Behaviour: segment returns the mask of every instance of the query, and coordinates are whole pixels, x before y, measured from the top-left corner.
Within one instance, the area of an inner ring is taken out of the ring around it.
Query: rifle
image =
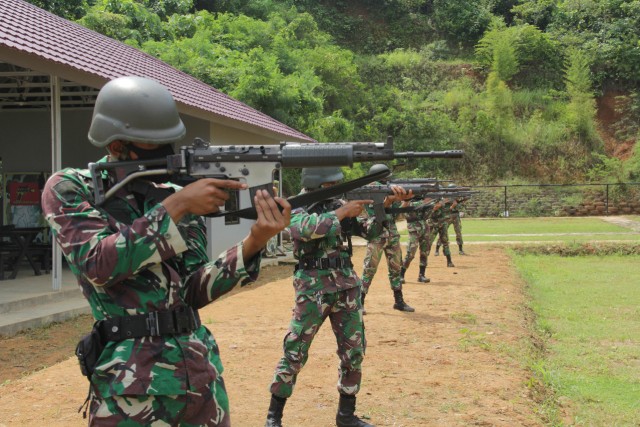
[[[420,206],[410,206],[395,208],[389,208],[385,209],[385,213],[390,214],[397,214],[414,212],[418,212],[432,208],[439,199],[450,199],[469,198],[476,194],[480,194],[480,191],[471,191],[469,190],[449,192],[449,187],[440,191],[436,191],[428,193],[422,198],[431,198],[432,200]],[[463,188],[469,188],[468,186]]]
[[[392,185],[403,188],[408,193],[412,191],[413,195],[412,199],[424,198],[442,189],[437,184],[433,183],[411,184],[391,184],[373,185],[366,185],[357,189],[346,192],[344,196],[345,200],[367,200],[369,199],[374,201],[372,205],[376,222],[381,224],[385,219],[385,213],[396,213],[395,210],[385,210],[384,204],[384,200],[387,196],[395,194],[392,189]]]
[[[99,206],[119,190],[138,178],[166,174],[171,177],[171,182],[183,184],[202,178],[235,179],[246,183],[249,188],[249,200],[253,205],[253,197],[257,190],[264,189],[272,193],[273,171],[283,168],[296,168],[326,166],[352,166],[354,162],[381,161],[399,158],[461,158],[465,153],[461,150],[434,151],[424,152],[393,152],[393,139],[389,136],[386,142],[304,143],[283,142],[278,145],[236,145],[220,146],[212,145],[200,138],[196,138],[192,145],[181,147],[180,152],[160,159],[96,163],[89,163],[94,189],[95,203]],[[387,176],[389,171],[379,174],[374,174],[328,188],[307,193],[288,199],[293,208],[307,205],[314,201],[330,198]],[[235,215],[244,218],[253,219],[257,217],[256,210],[252,207],[233,211],[223,211],[211,216]],[[103,171],[108,174],[112,183],[111,187],[105,192],[102,176]]]

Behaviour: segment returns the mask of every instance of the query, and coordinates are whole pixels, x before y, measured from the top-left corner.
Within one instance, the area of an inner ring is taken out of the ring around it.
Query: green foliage
[[[494,19],[489,29],[478,43],[475,50],[476,59],[484,69],[494,69],[496,62],[496,51],[503,51],[498,55],[505,56],[508,60],[510,73],[500,76],[505,81],[510,81],[513,76],[515,84],[531,87],[559,87],[562,68],[561,53],[556,43],[552,41],[550,37],[532,25],[526,24],[507,27],[501,19]]]
[[[620,117],[614,125],[616,132],[616,136],[620,139],[624,140],[640,138],[640,92],[635,90],[626,95],[616,97],[616,112]]]
[[[567,110],[567,119],[571,130],[588,151],[599,149],[600,139],[596,132],[594,119],[596,112],[595,100],[593,93],[588,56],[577,50],[572,50],[569,55],[569,64],[566,70],[566,74],[565,81],[570,100]]]
[[[519,66],[514,45],[507,38],[502,38],[496,41],[493,51],[493,59],[491,67],[492,73],[500,80],[507,83],[518,71]],[[491,80],[491,74],[489,78]]]
[[[594,155],[595,163],[587,173],[589,180],[593,182],[624,182],[626,179],[624,165],[620,159],[608,157],[602,154],[596,154]]]
[[[149,40],[161,40],[165,35],[160,17],[137,0],[99,0],[91,7],[87,13],[79,22],[83,25],[95,31],[100,32],[115,39],[135,45],[139,45]]]
[[[485,1],[469,0],[460,0],[456,1],[442,0],[433,0],[433,21],[440,35],[457,44],[469,46],[475,45],[484,32],[488,27],[491,20],[491,15],[489,2]]]
[[[520,0],[520,4],[514,5],[511,11],[515,14],[515,23],[526,23],[534,26],[543,31],[544,31],[553,20],[557,9],[557,0],[546,0],[528,1]]]
[[[89,4],[87,0],[25,0],[38,7],[69,20],[75,20],[81,18],[85,14]]]
[[[623,0],[583,1],[577,0],[569,0],[557,3],[557,9],[553,15],[553,19],[548,29],[560,42],[568,48],[574,47],[580,50],[591,59],[594,72],[594,81],[598,87],[606,81],[621,82],[637,87],[640,82],[640,49],[638,49],[640,37],[638,30],[640,26],[640,2]]]

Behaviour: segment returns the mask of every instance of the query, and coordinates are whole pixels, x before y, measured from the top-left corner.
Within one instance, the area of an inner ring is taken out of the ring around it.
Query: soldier
[[[433,242],[437,236],[438,237],[438,241],[443,247],[443,252],[447,260],[447,267],[455,267],[452,261],[449,246],[448,228],[450,223],[451,213],[451,209],[455,208],[456,202],[454,199],[447,198],[443,198],[436,203],[433,208],[432,214],[430,218],[430,241]]]
[[[416,311],[403,300],[401,271],[402,263],[402,253],[400,245],[400,236],[397,228],[395,215],[387,214],[385,220],[386,227],[384,231],[376,238],[369,241],[367,245],[367,251],[364,262],[364,267],[362,275],[363,287],[363,303],[379,264],[383,251],[386,257],[388,266],[388,275],[391,288],[394,294],[394,309],[407,312],[412,312]],[[385,202],[385,207],[389,207],[395,202],[395,207],[399,207],[403,198],[410,197],[401,187],[395,186],[391,186],[396,193],[396,197]],[[369,174],[377,172],[384,168],[388,168],[384,165],[374,165],[369,169]],[[370,217],[374,216],[373,210],[367,209],[367,213]]]
[[[406,201],[402,202],[402,207],[410,207],[415,208],[415,211],[404,214],[407,224],[409,239],[407,250],[402,266],[401,273],[401,280],[404,284],[404,276],[414,258],[418,247],[420,251],[418,282],[425,283],[429,283],[430,279],[425,276],[428,260],[429,247],[431,246],[430,237],[430,229],[428,221],[435,203],[434,199],[428,198],[412,202]]]
[[[96,321],[87,348],[78,346],[82,357],[93,348],[98,352],[98,361],[90,366],[89,420],[89,425],[185,425],[230,426],[229,405],[222,375],[222,366],[217,345],[211,333],[199,321],[198,310],[229,291],[239,283],[243,286],[255,281],[259,271],[261,250],[269,239],[289,224],[290,206],[285,200],[271,197],[262,191],[255,196],[258,218],[245,239],[210,263],[206,254],[205,225],[201,215],[218,211],[228,197],[225,189],[242,189],[247,186],[231,180],[201,179],[182,188],[166,182],[167,176],[150,176],[149,180],[135,180],[135,185],[120,189],[101,206],[95,205],[93,184],[89,170],[68,168],[54,174],[47,182],[42,199],[43,211],[55,237],[91,308]],[[172,153],[172,144],[181,140],[186,132],[170,92],[156,81],[140,77],[123,77],[108,82],[98,94],[88,137],[93,146],[106,148],[109,154],[99,162],[162,158]],[[108,184],[106,173],[102,179]]]
[[[371,425],[363,421],[354,414],[357,394],[361,384],[361,365],[365,350],[365,341],[361,299],[361,282],[353,269],[351,258],[351,234],[369,238],[382,230],[374,221],[358,218],[365,204],[372,203],[372,200],[345,201],[334,199],[316,203],[305,209],[300,208],[293,211],[291,220],[290,231],[294,246],[293,253],[298,262],[294,274],[295,304],[291,321],[283,345],[284,355],[276,366],[273,381],[269,389],[272,394],[265,427],[281,427],[283,411],[287,399],[292,395],[298,374],[306,363],[310,346],[321,325],[329,317],[338,345],[337,353],[340,359],[339,377],[338,381],[339,405],[336,417],[336,425],[340,427],[366,427]],[[333,185],[344,178],[340,167],[303,168],[302,175],[302,185],[305,191]]]
[[[466,255],[463,249],[463,243],[461,221],[462,212],[460,211],[462,204],[468,200],[468,197],[458,197],[452,205],[451,210],[450,224],[453,225],[456,236],[456,242],[459,248],[459,255]],[[435,255],[438,256],[440,247],[442,246],[442,241],[439,237],[436,247]],[[448,229],[447,231],[447,238],[448,236]]]

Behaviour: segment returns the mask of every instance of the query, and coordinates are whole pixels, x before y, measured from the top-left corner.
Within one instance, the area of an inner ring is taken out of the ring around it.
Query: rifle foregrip
[[[353,146],[346,144],[305,144],[303,145],[285,145],[282,149],[282,155],[281,162],[284,167],[301,168],[305,167],[326,166],[353,166]]]

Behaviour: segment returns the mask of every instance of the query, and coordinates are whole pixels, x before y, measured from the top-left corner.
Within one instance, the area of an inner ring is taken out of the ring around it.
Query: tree
[[[476,44],[479,39],[488,27],[491,20],[491,14],[489,5],[487,1],[469,0],[459,0],[455,1],[445,0],[433,0],[433,12],[432,19],[433,24],[441,35],[449,40],[464,46],[472,46]]]
[[[26,0],[29,2],[40,8],[41,8],[54,14],[69,20],[74,21],[84,16],[89,6],[87,0]]]
[[[567,110],[567,114],[568,122],[573,132],[585,146],[590,151],[596,149],[600,140],[597,134],[594,121],[596,113],[596,106],[594,97],[590,72],[590,64],[586,54],[574,48],[569,55],[569,63],[567,67],[565,81],[570,100]]]

